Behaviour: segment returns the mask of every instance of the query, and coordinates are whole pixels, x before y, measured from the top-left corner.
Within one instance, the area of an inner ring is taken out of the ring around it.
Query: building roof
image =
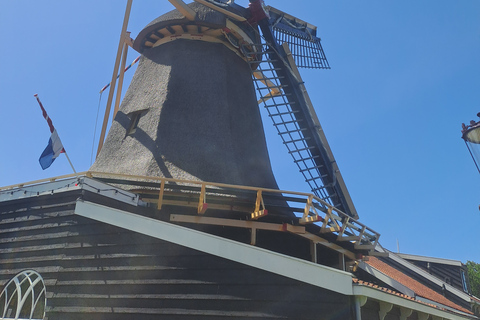
[[[449,300],[445,297],[432,289],[426,286],[415,280],[399,270],[375,257],[370,257],[367,264],[405,286],[414,291],[415,295],[454,309],[468,314],[473,314],[471,311],[456,304]]]
[[[447,259],[431,257],[423,256],[408,254],[401,253],[397,253],[397,255],[406,260],[418,261],[435,263],[448,265],[457,266],[461,267],[463,265],[461,261]]]

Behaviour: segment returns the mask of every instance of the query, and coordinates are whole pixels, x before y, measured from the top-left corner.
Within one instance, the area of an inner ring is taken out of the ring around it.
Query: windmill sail
[[[330,68],[324,52],[320,42],[322,40],[316,36],[316,27],[310,24],[298,19],[270,6],[266,8],[269,10],[271,28],[278,45],[282,45],[284,43],[288,43],[290,49],[295,60],[295,64],[299,67],[305,68],[328,69]]]
[[[246,54],[251,56],[250,63],[257,67],[254,78],[260,98],[258,102],[264,105],[286,148],[314,193],[322,199],[351,216],[357,218],[357,214],[332,153],[314,110],[311,104],[300,76],[296,70],[297,66],[312,68],[330,68],[320,43],[320,39],[316,37],[316,27],[302,21],[271,7],[267,7],[270,17],[267,23],[260,23],[264,42],[256,45],[254,49]],[[290,47],[292,51],[290,62],[287,53]],[[263,54],[254,54],[259,51]]]

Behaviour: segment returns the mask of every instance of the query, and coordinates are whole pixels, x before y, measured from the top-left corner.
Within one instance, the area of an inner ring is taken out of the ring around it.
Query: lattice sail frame
[[[269,7],[270,18],[268,23],[263,22],[259,24],[262,31],[262,43],[244,46],[242,50],[252,67],[254,81],[257,89],[259,105],[264,105],[276,129],[293,160],[314,194],[324,201],[353,217],[358,218],[357,214],[332,153],[297,69],[297,67],[318,68],[324,69],[329,67],[319,39],[316,35],[316,27],[295,18],[274,8]]]
[[[274,37],[279,45],[283,45],[283,43],[288,43],[291,52],[295,60],[297,67],[304,68],[329,69],[330,67],[321,44],[321,39],[316,36],[316,27],[310,24],[283,12],[270,6],[267,7],[269,13],[271,26]]]
[[[302,36],[298,36],[298,33],[288,28],[282,27],[277,24],[273,29],[275,37],[280,45],[284,43],[288,43],[296,64],[298,67],[305,68],[325,69],[329,69],[330,67],[320,42],[320,38],[313,36],[308,37]]]
[[[296,102],[289,102],[287,95],[283,89],[284,86],[280,83],[280,76],[276,73],[276,69],[268,58],[262,60],[252,61],[252,63],[258,63],[257,69],[254,73],[254,80],[259,97],[258,103],[266,109],[267,113],[293,160],[314,194],[334,207],[338,207],[339,203],[328,194],[322,180],[322,176],[318,172],[319,167],[315,161],[320,155],[313,155],[311,151],[313,147],[306,144],[310,137],[306,137],[305,132],[309,129],[301,127],[295,116],[298,111],[293,110],[292,106]],[[266,44],[256,45],[257,51],[264,52],[263,57],[269,57],[269,48]]]

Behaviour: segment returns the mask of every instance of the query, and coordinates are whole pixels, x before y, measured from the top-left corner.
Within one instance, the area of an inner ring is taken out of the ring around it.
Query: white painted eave
[[[364,297],[378,301],[390,303],[396,306],[402,307],[413,310],[419,312],[439,317],[442,319],[457,320],[466,320],[479,319],[472,315],[462,315],[460,311],[455,310],[455,314],[435,308],[431,306],[421,303],[417,301],[411,300],[392,294],[381,291],[377,289],[368,287],[363,285],[353,285],[353,294],[358,297]]]
[[[417,261],[434,263],[454,266],[461,267],[463,266],[463,263],[460,261],[447,259],[431,257],[422,256],[407,254],[400,253],[396,253],[396,255],[406,260],[410,260]]]
[[[352,275],[346,272],[267,250],[184,227],[97,204],[79,200],[76,202],[75,214],[105,223],[153,237],[179,245],[227,259],[286,277],[345,295],[353,295]]]
[[[0,190],[0,203],[10,201],[31,198],[48,195],[61,194],[67,192],[79,190],[84,190],[131,205],[137,206],[139,202],[139,196],[136,194],[108,184],[83,176],[74,177],[24,186],[18,185],[11,188],[6,187],[6,189]]]

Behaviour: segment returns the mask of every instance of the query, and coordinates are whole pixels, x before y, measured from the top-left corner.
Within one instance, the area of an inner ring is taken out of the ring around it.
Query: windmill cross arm
[[[191,21],[195,20],[196,12],[187,5],[181,0],[167,0],[173,5],[174,5],[176,9],[184,15],[187,19]]]
[[[241,16],[222,8],[208,1],[204,0],[196,0],[194,1],[202,4],[214,10],[224,14],[229,17],[235,20],[243,22],[248,20],[247,19]]]

